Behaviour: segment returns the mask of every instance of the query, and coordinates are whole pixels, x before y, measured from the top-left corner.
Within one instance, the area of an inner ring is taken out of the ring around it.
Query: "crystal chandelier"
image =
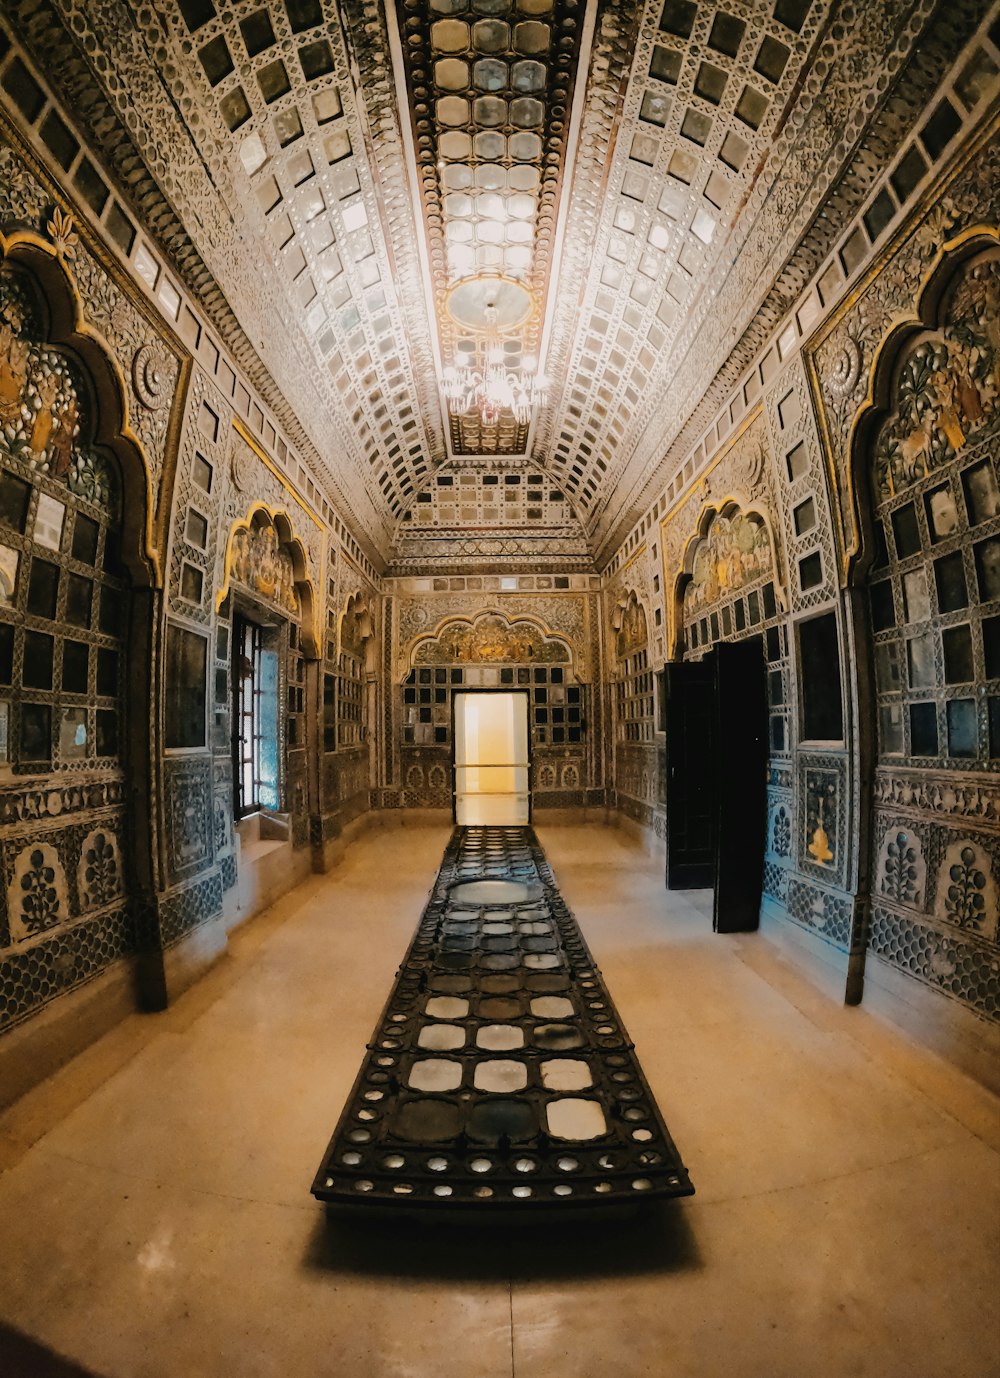
[[[534,360],[525,359],[522,372],[506,368],[502,341],[497,326],[497,311],[495,306],[487,305],[484,312],[486,323],[484,351],[485,361],[481,372],[463,365],[445,368],[443,381],[450,414],[457,417],[477,408],[483,424],[489,426],[496,424],[505,410],[510,411],[519,427],[528,424],[533,405],[546,402],[548,382],[544,375],[536,372]]]

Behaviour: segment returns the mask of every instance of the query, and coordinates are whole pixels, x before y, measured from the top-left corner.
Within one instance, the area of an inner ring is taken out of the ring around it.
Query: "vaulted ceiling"
[[[382,560],[548,555],[583,567],[609,553],[671,474],[704,417],[802,290],[911,124],[981,7],[963,0],[841,0],[386,0],[145,0],[12,0],[26,34],[62,38],[52,72],[71,91],[124,178],[143,193],[148,222],[190,288],[303,429],[319,454],[331,496]],[[478,405],[472,391],[492,366],[502,383],[490,406]]]

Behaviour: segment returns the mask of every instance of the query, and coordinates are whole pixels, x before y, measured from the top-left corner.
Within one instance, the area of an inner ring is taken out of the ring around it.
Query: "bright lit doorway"
[[[458,825],[519,825],[528,823],[530,808],[529,773],[528,700],[526,692],[458,692],[454,694],[455,790],[455,815]]]

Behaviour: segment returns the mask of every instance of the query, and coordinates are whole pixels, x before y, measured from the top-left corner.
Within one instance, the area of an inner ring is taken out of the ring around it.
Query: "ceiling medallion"
[[[534,304],[531,292],[519,281],[497,274],[483,274],[463,279],[448,292],[445,308],[453,322],[464,329],[484,334],[493,329],[502,336],[524,324],[532,313]],[[488,313],[493,312],[492,322]]]
[[[510,412],[519,426],[528,424],[533,406],[544,403],[547,395],[547,378],[537,371],[537,361],[529,356],[520,358],[520,368],[509,367],[504,341],[530,318],[535,306],[532,294],[520,282],[498,275],[481,275],[460,281],[447,295],[446,310],[454,324],[479,337],[481,347],[474,356],[479,368],[466,363],[446,367],[443,382],[451,417],[461,417],[477,409],[483,425],[495,425],[504,411]]]

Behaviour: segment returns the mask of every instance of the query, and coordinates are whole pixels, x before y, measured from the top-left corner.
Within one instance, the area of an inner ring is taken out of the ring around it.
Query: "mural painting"
[[[473,664],[564,663],[570,660],[569,648],[562,641],[547,637],[537,625],[526,620],[510,622],[499,614],[486,614],[476,618],[474,622],[455,621],[442,628],[436,639],[421,641],[414,652],[412,662],[414,666],[435,664],[468,663]]]
[[[881,429],[875,448],[875,481],[879,499],[888,498],[951,462],[969,443],[993,432],[1000,418],[1000,261],[990,259],[965,272],[951,296],[943,328],[920,340],[907,354],[899,370],[894,389],[895,410]]]
[[[0,431],[3,447],[10,455],[51,478],[64,482],[71,492],[112,512],[117,498],[117,488],[110,463],[87,442],[87,390],[81,371],[63,354],[45,342],[39,314],[29,285],[13,270],[6,266],[0,275]]]
[[[277,531],[270,522],[235,531],[232,540],[231,578],[294,615],[298,614],[299,602],[295,587],[294,569],[291,556],[280,544]]]
[[[722,598],[772,572],[774,563],[770,539],[763,519],[756,515],[737,512],[730,516],[718,515],[713,518],[706,535],[696,548],[690,581],[684,591],[684,615],[686,621]]]

